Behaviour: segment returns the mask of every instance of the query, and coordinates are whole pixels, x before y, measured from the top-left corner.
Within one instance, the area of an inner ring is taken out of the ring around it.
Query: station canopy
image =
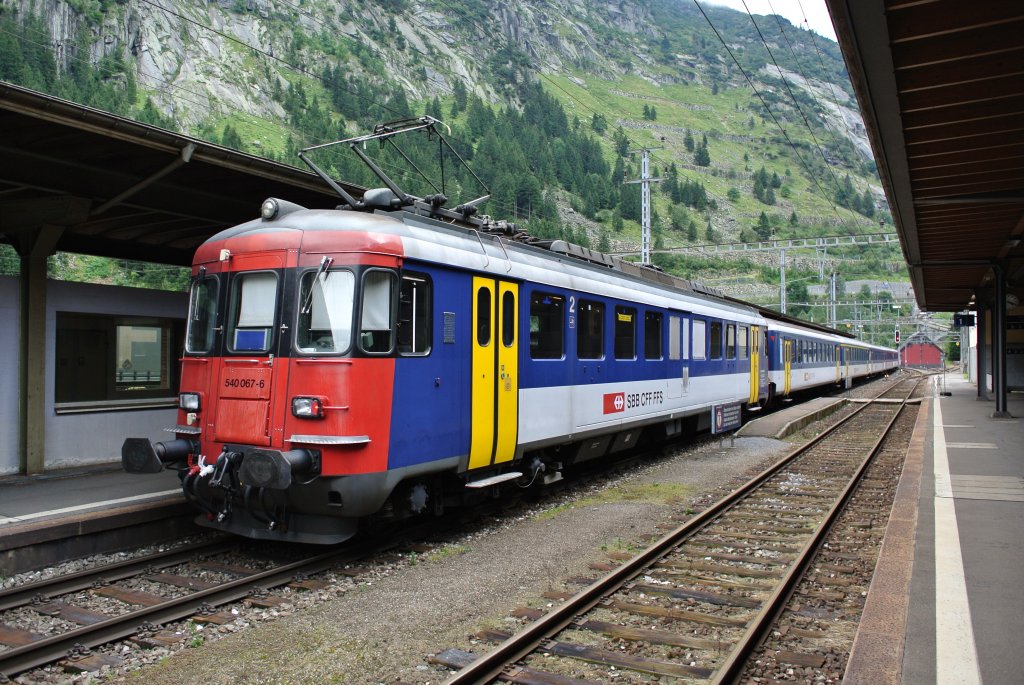
[[[336,207],[340,198],[314,174],[286,165],[0,82],[0,234],[22,254],[45,226],[58,226],[59,234],[54,250],[167,264],[190,265],[194,250],[207,238],[225,228],[259,217],[261,203],[268,197],[277,197],[309,207]],[[354,196],[361,197],[363,188],[342,184]]]
[[[1008,302],[1024,302],[1024,40],[1024,2],[1013,0],[966,2],[959,0],[826,0],[863,114],[920,307],[927,311],[956,311],[966,308],[977,291],[990,288],[1001,271],[1007,282]]]

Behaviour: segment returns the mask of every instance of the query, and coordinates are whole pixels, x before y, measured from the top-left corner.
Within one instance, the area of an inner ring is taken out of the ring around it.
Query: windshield
[[[323,353],[345,353],[351,346],[355,281],[355,275],[349,270],[333,270],[320,272],[308,272],[302,276],[298,298],[299,310],[295,344],[300,352],[312,354]]]
[[[249,272],[236,275],[233,280],[229,310],[230,318],[228,332],[228,341],[229,349],[234,352],[267,352],[270,348],[273,328],[275,319],[277,291],[277,275],[273,272]]]
[[[217,309],[219,286],[219,281],[215,276],[197,279],[191,289],[186,347],[187,352],[194,353],[208,353],[212,350],[217,316]]]

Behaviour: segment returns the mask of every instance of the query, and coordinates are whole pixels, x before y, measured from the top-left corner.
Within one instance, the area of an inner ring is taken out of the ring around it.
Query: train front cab
[[[201,247],[195,261],[177,426],[169,428],[178,439],[154,444],[145,439],[127,439],[121,455],[126,471],[149,471],[177,463],[186,495],[203,513],[198,522],[251,537],[313,542],[337,542],[353,535],[356,517],[380,508],[381,481],[387,470],[393,381],[399,330],[395,323],[400,293],[408,286],[399,269],[400,243],[372,237],[372,250],[357,244],[366,234],[348,234],[346,250],[320,232],[266,231],[257,239],[244,235]],[[330,476],[364,476],[363,482]]]

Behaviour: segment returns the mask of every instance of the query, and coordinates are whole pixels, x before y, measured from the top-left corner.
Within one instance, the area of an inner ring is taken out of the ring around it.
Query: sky
[[[826,5],[824,0],[746,0],[746,6],[753,15],[764,15],[777,14],[783,16],[796,26],[802,28],[810,28],[820,35],[836,41],[836,37]],[[704,3],[732,8],[742,12],[746,12],[743,0],[703,0]],[[807,23],[803,22],[806,14]]]

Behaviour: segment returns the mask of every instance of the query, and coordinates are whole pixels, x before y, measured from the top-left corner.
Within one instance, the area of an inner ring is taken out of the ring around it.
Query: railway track
[[[301,589],[318,581],[305,578],[327,569],[361,561],[370,555],[403,544],[399,539],[372,548],[365,545],[284,561],[242,554],[240,541],[218,539],[0,591],[0,680],[56,661],[85,671],[116,663],[107,650],[89,650],[124,639],[142,647],[182,641],[181,631],[161,627],[190,618],[197,624],[234,619],[224,613],[223,606],[248,598],[269,607],[280,598],[265,597],[267,591],[289,585]],[[40,630],[31,617],[50,617],[50,624]],[[733,543],[743,544],[743,536],[722,535]],[[426,533],[406,529],[403,539]],[[588,631],[601,627],[601,621],[590,621]],[[732,589],[742,589],[742,582],[734,582]],[[722,640],[715,638],[716,649],[721,649]],[[731,626],[734,621],[724,620],[721,626]],[[148,588],[138,590],[140,581]],[[712,620],[706,625],[719,626]]]
[[[273,607],[285,601],[267,593],[287,585],[296,590],[320,589],[328,584],[310,577],[333,568],[348,576],[359,572],[342,568],[401,544],[408,537],[384,536],[384,542],[362,542],[306,554],[293,547],[273,548],[284,552],[276,558],[257,551],[247,551],[245,542],[220,538],[0,591],[0,680],[61,660],[69,670],[89,671],[117,664],[117,658],[91,649],[126,638],[142,648],[182,641],[181,635],[160,627],[190,618],[195,624],[221,624],[236,618],[222,607],[245,599],[256,606]],[[409,529],[404,532],[414,535],[426,529]]]
[[[437,664],[463,669],[450,678],[448,685],[500,681],[554,685],[605,682],[610,668],[618,683],[650,682],[650,677],[721,683],[739,681],[780,615],[797,592],[807,604],[842,600],[843,592],[808,583],[804,573],[814,562],[817,575],[837,577],[836,586],[849,581],[841,576],[853,569],[832,557],[817,563],[814,555],[843,514],[893,426],[924,377],[903,378],[826,431],[650,547],[571,597],[550,595],[565,602],[546,613],[532,611],[533,622],[513,637],[494,630],[481,632],[479,638],[499,644],[480,658],[462,650],[448,650],[432,658]],[[785,657],[795,664],[818,662],[818,655],[793,653]],[[817,631],[794,629],[793,634],[814,638]],[[873,498],[870,493],[862,498],[870,508]]]

